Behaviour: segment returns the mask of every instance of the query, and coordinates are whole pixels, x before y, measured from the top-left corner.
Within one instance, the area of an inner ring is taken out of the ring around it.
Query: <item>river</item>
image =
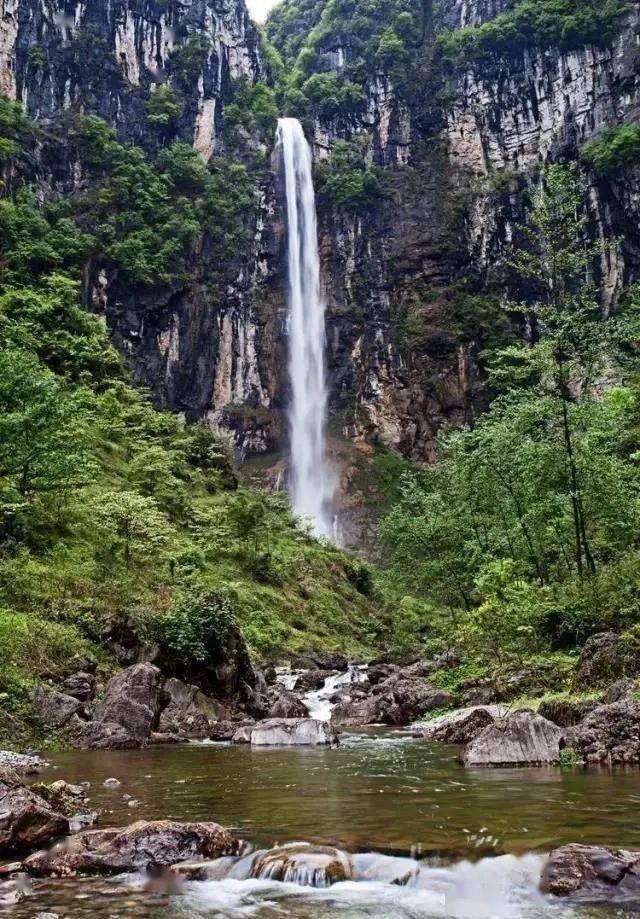
[[[142,751],[78,752],[54,756],[47,780],[62,776],[69,782],[91,781],[91,806],[103,810],[101,825],[122,825],[138,819],[216,820],[258,849],[300,840],[336,846],[354,855],[359,879],[319,890],[246,877],[248,860],[221,872],[221,880],[187,884],[180,896],[171,897],[142,891],[142,880],[34,882],[27,898],[11,914],[31,919],[40,911],[55,912],[61,917],[164,916],[330,919],[454,917],[637,916],[634,906],[570,908],[542,899],[535,887],[545,853],[561,843],[578,842],[639,848],[640,772],[544,769],[468,771],[457,763],[457,749],[413,739],[407,732],[375,729],[344,735],[338,749],[316,748],[258,749],[218,744],[153,747]],[[120,786],[109,789],[102,784],[109,777],[119,778]],[[391,881],[409,876],[404,887]]]

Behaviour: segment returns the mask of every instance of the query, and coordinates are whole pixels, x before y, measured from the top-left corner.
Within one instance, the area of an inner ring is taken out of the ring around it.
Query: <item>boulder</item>
[[[94,674],[84,671],[80,671],[71,675],[64,680],[63,687],[66,693],[82,702],[87,702],[92,701],[95,696],[96,688],[96,678]]]
[[[427,740],[459,745],[464,745],[469,743],[473,740],[486,728],[495,723],[495,717],[488,709],[479,707],[452,713],[432,725],[427,725],[422,732],[422,737]]]
[[[314,657],[307,653],[303,653],[291,659],[290,664],[291,671],[301,670],[302,671],[319,669]]]
[[[638,686],[638,681],[627,677],[618,680],[611,684],[604,693],[602,699],[605,704],[610,704],[629,697],[632,691]]]
[[[640,675],[640,640],[630,635],[620,636],[613,632],[605,632],[590,637],[583,647],[578,666],[578,683],[583,686],[605,686],[618,679]]]
[[[239,729],[233,736],[233,743],[249,743],[253,746],[286,746],[309,745],[328,745],[335,742],[335,735],[328,723],[309,718],[302,719],[269,719]]]
[[[93,721],[85,724],[76,732],[74,739],[75,746],[81,749],[134,749],[142,745],[123,725],[110,722],[97,722]],[[151,735],[150,731],[149,740]]]
[[[302,693],[315,691],[321,689],[324,685],[328,677],[334,675],[336,671],[316,669],[307,671],[300,674],[296,681],[295,687],[296,691]]]
[[[399,671],[399,669],[396,665],[383,663],[376,664],[372,664],[367,670],[367,679],[371,685],[376,685],[385,681],[391,676]]]
[[[402,714],[399,708],[392,700],[384,695],[366,697],[362,699],[345,699],[337,703],[331,713],[331,724],[335,727],[351,727],[382,723],[400,725],[402,721]]]
[[[542,873],[540,886],[543,893],[564,897],[576,894],[585,895],[596,898],[603,896],[608,899],[617,894],[623,897],[640,894],[640,852],[634,852],[574,844],[570,844],[554,850],[546,863]]]
[[[538,709],[538,714],[557,725],[561,727],[570,727],[578,724],[591,712],[598,707],[598,702],[594,700],[577,701],[569,699],[555,699],[555,700],[542,701]]]
[[[462,760],[466,766],[516,766],[552,764],[557,762],[564,737],[563,731],[556,725],[532,711],[524,710],[516,712],[486,728],[472,740],[463,753]]]
[[[163,733],[178,733],[191,738],[205,738],[209,736],[211,722],[226,714],[224,707],[207,697],[195,686],[187,684],[175,678],[170,678],[164,683],[162,694],[165,705],[161,712],[158,722],[158,732]]]
[[[575,727],[568,729],[565,739],[566,745],[571,747],[589,763],[623,764],[630,763],[640,763],[640,703],[628,698],[612,704],[599,706]]]
[[[463,653],[461,647],[452,647],[439,656],[435,663],[435,669],[452,669],[457,667],[462,663]]]
[[[259,853],[251,868],[251,877],[261,879],[292,883],[310,887],[325,888],[335,883],[350,880],[352,876],[352,867],[348,855],[337,848],[294,843]]]
[[[469,689],[462,693],[461,697],[461,701],[464,706],[470,707],[490,705],[496,701],[496,691],[491,688],[475,687]]]
[[[342,652],[320,652],[312,654],[318,668],[327,671],[347,672],[349,665],[348,659]]]
[[[384,723],[405,725],[428,712],[436,709],[449,707],[453,701],[451,694],[438,688],[421,677],[406,677],[401,670],[376,686],[372,690],[373,695],[385,695],[388,704],[383,709],[383,719]],[[385,709],[393,713],[392,720],[385,716]],[[396,706],[400,713],[398,718],[395,711]]]
[[[268,717],[272,719],[282,718],[286,719],[307,718],[309,713],[307,707],[297,696],[290,692],[286,691],[282,691],[277,694],[274,701],[269,710]]]
[[[74,714],[83,712],[84,704],[73,696],[53,690],[48,690],[43,687],[37,687],[31,695],[31,699],[36,717],[46,726],[52,728],[60,728],[69,722]]]
[[[93,722],[78,732],[76,741],[77,745],[93,748],[128,748],[140,746],[147,742],[157,719],[160,703],[161,672],[158,668],[148,663],[138,663],[126,669],[111,679],[107,686],[104,698],[95,712]]]
[[[109,829],[83,832],[48,851],[35,853],[24,861],[23,868],[28,874],[38,877],[62,877],[80,874],[101,874],[108,875],[165,869],[177,862],[203,858],[213,859],[226,855],[239,853],[242,844],[217,823],[182,823],[166,820],[152,822],[140,821],[124,829]]]
[[[25,787],[17,773],[6,766],[0,772],[0,855],[30,850],[48,843],[69,832],[69,821],[65,816],[53,809],[45,799],[33,791]]]
[[[210,739],[214,741],[223,742],[233,741],[232,740],[237,732],[244,728],[252,727],[255,723],[254,719],[250,719],[240,722],[227,720],[218,722],[210,726]]]

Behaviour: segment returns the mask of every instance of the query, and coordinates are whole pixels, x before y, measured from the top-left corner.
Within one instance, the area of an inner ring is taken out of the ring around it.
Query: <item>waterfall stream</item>
[[[332,501],[334,489],[333,476],[327,460],[326,439],[327,395],[325,373],[325,310],[320,288],[320,271],[315,200],[312,173],[312,155],[299,121],[290,117],[278,121],[278,143],[283,156],[286,193],[288,241],[289,323],[289,372],[291,387],[291,402],[289,412],[291,451],[290,487],[293,508],[296,514],[309,520],[316,535],[328,537],[332,535],[333,527]]]

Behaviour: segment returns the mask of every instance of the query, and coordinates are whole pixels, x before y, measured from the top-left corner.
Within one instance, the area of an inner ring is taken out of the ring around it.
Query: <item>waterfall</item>
[[[324,302],[321,294],[315,199],[312,177],[312,157],[299,120],[284,117],[278,121],[278,143],[283,156],[286,191],[288,234],[289,326],[289,351],[288,358],[291,395],[289,414],[291,449],[290,489],[295,514],[310,519],[315,535],[329,537],[332,533],[332,503],[334,484],[326,453],[327,394],[325,376],[325,331]]]

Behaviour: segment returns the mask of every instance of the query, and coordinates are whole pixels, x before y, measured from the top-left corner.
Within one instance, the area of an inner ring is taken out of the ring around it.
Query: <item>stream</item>
[[[12,908],[11,915],[25,919],[46,911],[65,917],[143,916],[318,919],[457,917],[599,917],[638,915],[637,905],[571,907],[541,898],[536,887],[545,852],[562,843],[577,842],[640,848],[640,830],[632,816],[640,807],[640,771],[561,771],[557,769],[467,770],[457,763],[457,749],[413,739],[408,732],[378,728],[343,734],[339,748],[256,748],[206,743],[128,751],[84,751],[54,756],[45,780],[90,781],[91,806],[103,810],[101,826],[127,824],[139,819],[216,820],[258,849],[300,840],[336,846],[352,854],[356,879],[320,889],[247,877],[251,859],[221,859],[219,880],[187,883],[179,896],[144,891],[142,879],[33,881],[27,898]],[[117,789],[102,785],[109,776],[119,778]]]

